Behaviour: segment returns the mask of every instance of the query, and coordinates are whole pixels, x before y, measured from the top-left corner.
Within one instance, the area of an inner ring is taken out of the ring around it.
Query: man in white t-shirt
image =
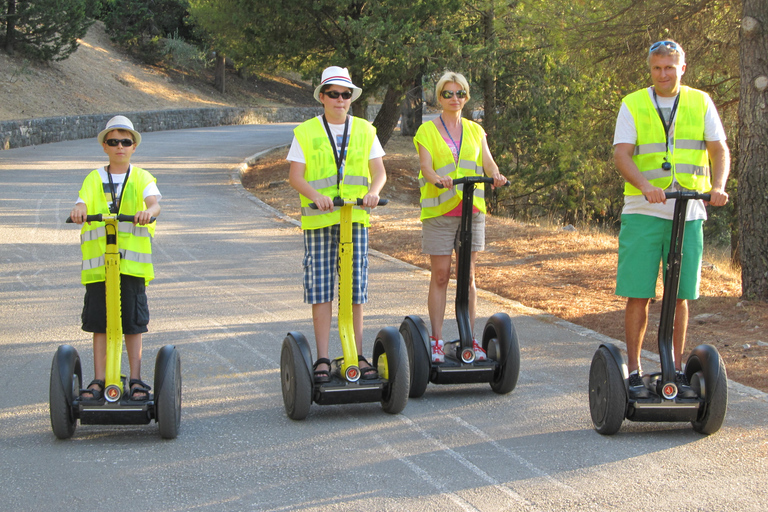
[[[730,156],[723,127],[714,105],[706,93],[681,85],[681,79],[686,69],[685,54],[680,44],[670,40],[656,42],[650,47],[648,59],[653,86],[634,92],[623,99],[614,134],[614,162],[625,180],[625,205],[622,211],[616,295],[627,297],[625,324],[629,377],[629,390],[631,398],[644,398],[650,395],[643,383],[640,355],[647,326],[649,300],[654,297],[660,262],[667,256],[675,201],[665,199],[665,191],[690,189],[711,193],[711,206],[723,206],[729,201],[725,188],[730,169]],[[704,201],[689,201],[688,205],[673,340],[679,395],[685,397],[695,396],[682,372],[682,362],[688,318],[688,300],[698,299],[703,242],[702,222],[707,218]]]
[[[378,204],[380,193],[386,181],[386,174],[383,162],[384,151],[377,137],[375,128],[367,120],[347,115],[351,104],[363,91],[353,84],[347,69],[331,66],[323,71],[320,85],[315,89],[314,98],[324,106],[324,113],[301,124],[294,131],[294,139],[287,158],[290,162],[289,183],[300,193],[305,252],[303,263],[304,271],[304,302],[312,305],[313,324],[318,356],[313,366],[315,383],[320,384],[331,382],[329,351],[329,342],[335,277],[337,273],[340,226],[339,207],[334,208],[333,198],[338,197],[347,200],[363,199],[363,206],[354,208],[352,216],[353,232],[353,327],[362,380],[378,378],[377,370],[362,356],[363,320],[363,304],[367,302],[369,210]],[[309,208],[311,202],[317,206],[316,210]]]

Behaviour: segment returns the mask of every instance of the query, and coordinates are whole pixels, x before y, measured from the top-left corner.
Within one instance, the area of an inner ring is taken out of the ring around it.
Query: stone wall
[[[215,108],[197,108],[120,113],[131,119],[136,130],[142,133],[155,131],[243,124],[261,124],[287,122],[301,122],[322,113],[322,106],[316,107],[264,107],[242,108],[237,107]],[[0,149],[9,149],[41,144],[89,138],[95,138],[111,117],[118,114],[106,114],[82,115],[7,121],[0,121]],[[367,118],[372,121],[379,109],[377,105],[368,107]]]

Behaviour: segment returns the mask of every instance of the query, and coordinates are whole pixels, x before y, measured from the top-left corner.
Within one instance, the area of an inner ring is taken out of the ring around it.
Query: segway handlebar
[[[677,191],[665,192],[666,199],[679,199],[698,200],[711,201],[711,194],[707,193],[701,193],[696,191],[687,190],[683,191]]]
[[[464,176],[464,177],[452,179],[454,185],[470,183],[471,184],[485,183],[490,184],[494,184],[494,179],[490,177],[484,176]],[[435,184],[435,187],[440,188],[444,188],[443,184],[439,182]],[[511,182],[507,181],[503,186],[509,186]]]
[[[359,206],[363,205],[363,198],[358,198],[355,200],[345,200],[339,197],[335,197],[333,200],[333,205],[339,207],[343,206],[346,204],[353,204]],[[383,206],[388,204],[389,199],[379,199],[378,206]],[[317,205],[313,202],[308,205],[312,209],[317,209]]]
[[[106,219],[115,219],[120,222],[134,222],[134,216],[121,214],[116,215],[112,214],[95,214],[91,215],[86,215],[85,222],[100,222]],[[66,223],[74,223],[70,216],[66,218]],[[150,223],[155,221],[157,217],[151,217]]]

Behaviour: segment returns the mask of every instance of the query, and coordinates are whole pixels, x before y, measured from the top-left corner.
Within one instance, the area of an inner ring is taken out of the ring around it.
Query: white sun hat
[[[351,101],[353,102],[361,96],[362,89],[354,85],[351,80],[348,69],[336,66],[332,66],[327,68],[323,71],[320,85],[317,86],[314,92],[314,97],[319,103],[320,101],[319,96],[321,88],[326,85],[338,85],[352,89],[352,96]]]
[[[123,130],[132,133],[136,147],[141,143],[141,134],[135,130],[132,122],[127,117],[120,115],[118,115],[111,118],[107,123],[106,128],[99,133],[97,138],[100,143],[104,143],[105,138],[108,133],[113,130]]]

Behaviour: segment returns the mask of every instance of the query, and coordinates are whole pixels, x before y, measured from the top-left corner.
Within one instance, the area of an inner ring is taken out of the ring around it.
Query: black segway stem
[[[710,195],[693,191],[676,191],[665,193],[667,199],[676,199],[675,203],[670,248],[667,259],[664,282],[664,287],[658,336],[659,351],[662,377],[661,381],[665,386],[669,383],[675,383],[675,365],[673,353],[673,335],[682,256],[682,251],[685,226],[685,219],[688,201],[702,199],[706,201],[710,200]],[[677,391],[676,386],[672,394],[673,398]],[[667,394],[665,389],[663,394]]]

